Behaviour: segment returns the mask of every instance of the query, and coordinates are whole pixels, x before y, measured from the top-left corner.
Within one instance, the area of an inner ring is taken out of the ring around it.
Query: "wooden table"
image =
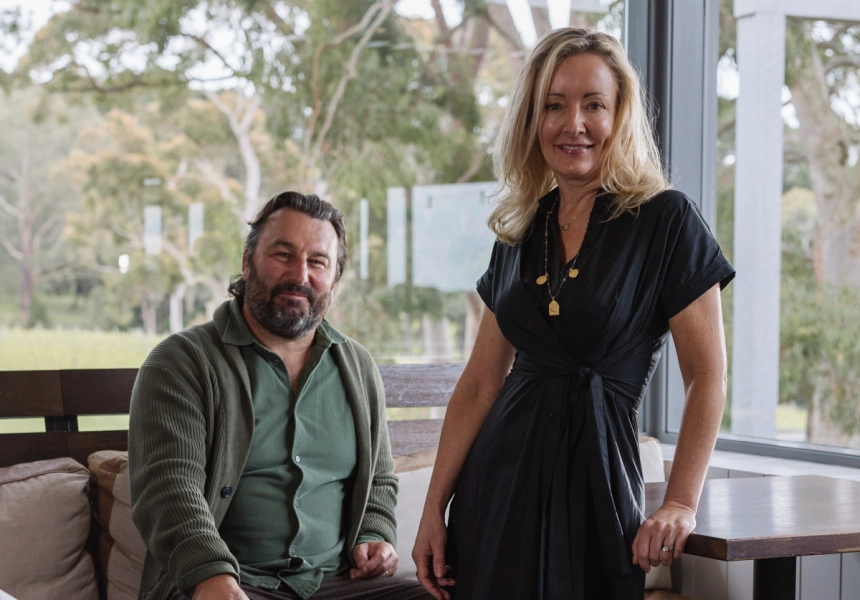
[[[726,561],[754,560],[754,599],[759,600],[794,600],[796,591],[796,556],[860,552],[860,482],[817,476],[795,476],[791,477],[758,477],[731,479],[712,479],[705,482],[697,516],[697,526],[686,544],[684,553]],[[646,515],[653,512],[662,504],[666,483],[645,484]]]

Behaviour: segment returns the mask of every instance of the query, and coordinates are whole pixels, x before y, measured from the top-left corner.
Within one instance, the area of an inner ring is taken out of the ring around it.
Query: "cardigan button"
[[[231,485],[226,485],[228,486],[223,487],[220,492],[221,497],[226,499],[230,497],[233,491]]]

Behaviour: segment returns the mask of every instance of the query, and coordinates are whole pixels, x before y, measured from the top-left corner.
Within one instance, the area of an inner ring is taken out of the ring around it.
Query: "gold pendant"
[[[558,316],[560,313],[560,308],[558,303],[553,299],[549,304],[549,316]]]
[[[579,270],[575,268],[571,268],[569,272],[569,277],[571,278],[575,278],[578,276],[579,272]]]
[[[548,279],[546,275],[540,275],[536,280],[537,285],[542,285],[546,283]]]

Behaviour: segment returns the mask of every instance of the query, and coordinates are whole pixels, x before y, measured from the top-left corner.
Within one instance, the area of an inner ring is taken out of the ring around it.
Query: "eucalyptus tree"
[[[73,146],[77,130],[97,118],[87,107],[65,102],[61,99],[47,100],[31,88],[12,92],[0,106],[0,249],[0,256],[13,265],[18,285],[3,286],[7,290],[17,289],[19,316],[7,318],[26,326],[46,319],[42,311],[33,312],[34,300],[49,284],[72,274],[75,266],[63,247],[62,232],[67,211],[75,207],[77,195],[66,177],[56,168]],[[4,273],[11,276],[11,268]]]
[[[807,439],[812,442],[860,447],[860,324],[854,316],[860,304],[860,171],[857,167],[860,142],[860,22],[787,19],[784,109],[783,229],[781,295],[780,402],[805,405],[808,409]],[[719,98],[719,172],[718,236],[730,256],[734,194],[733,190],[734,120],[735,97],[725,94]],[[737,54],[732,0],[721,0],[720,54],[723,71],[729,74],[744,57]]]

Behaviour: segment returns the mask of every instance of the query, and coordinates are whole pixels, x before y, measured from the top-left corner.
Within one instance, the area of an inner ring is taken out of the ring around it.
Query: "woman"
[[[644,572],[679,557],[694,526],[697,503],[724,407],[726,362],[719,292],[735,275],[693,204],[682,194],[668,190],[644,108],[638,79],[618,42],[607,35],[575,28],[550,32],[538,44],[518,77],[493,160],[502,191],[489,224],[499,238],[478,290],[486,305],[472,354],[449,403],[436,462],[413,554],[423,586],[437,599],[633,599],[643,597]],[[637,409],[669,331],[674,334],[687,400],[664,504],[644,521],[643,486],[637,439]],[[453,494],[447,531],[443,514]]]

